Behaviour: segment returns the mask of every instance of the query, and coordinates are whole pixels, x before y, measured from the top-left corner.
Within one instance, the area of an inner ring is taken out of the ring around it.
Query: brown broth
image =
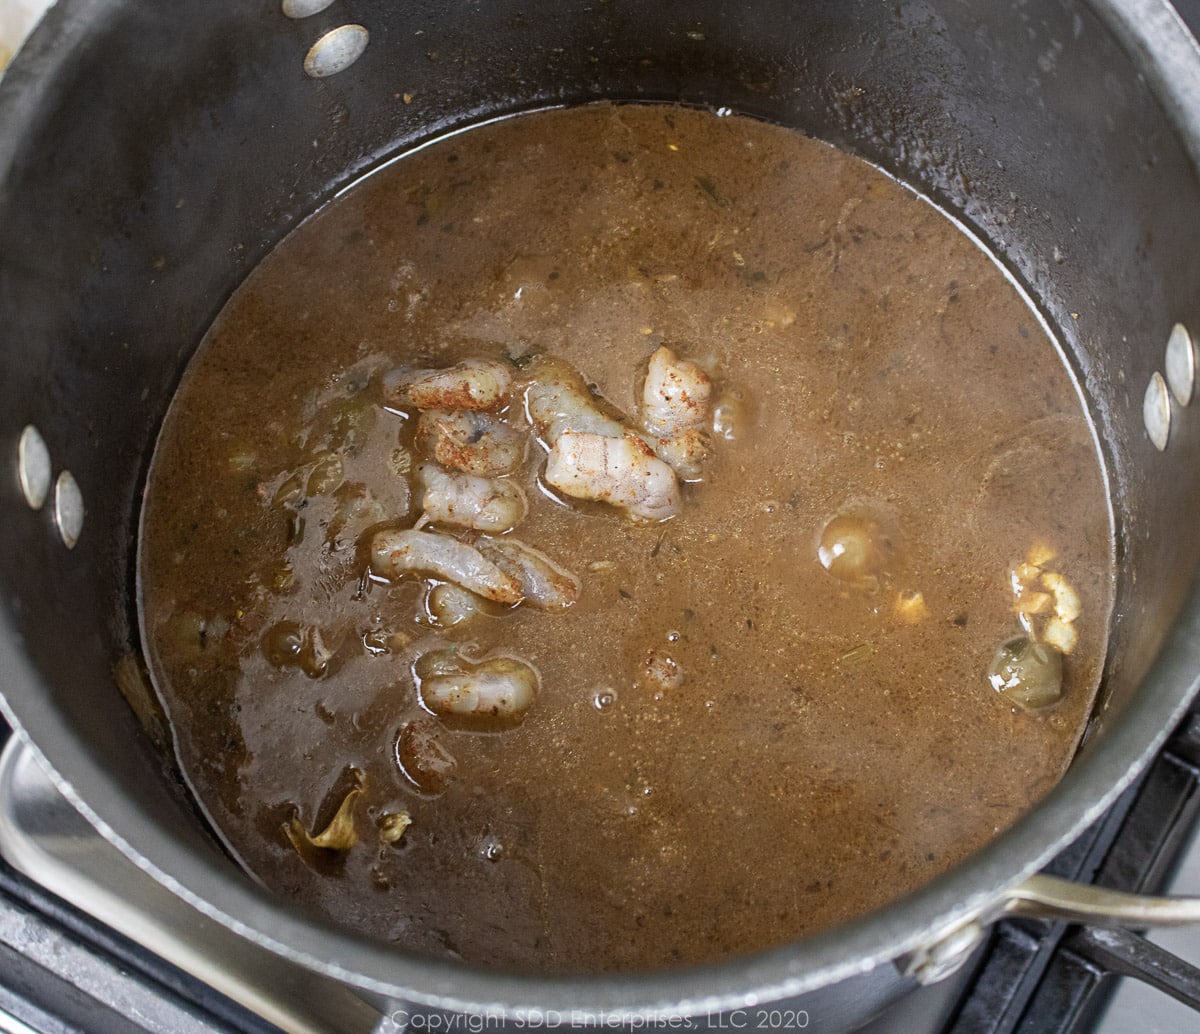
[[[1102,668],[1112,593],[1112,533],[1103,471],[1077,389],[1038,320],[987,254],[933,207],[861,161],[783,128],[673,107],[604,105],[511,118],[440,142],[381,170],[302,225],[254,271],[223,311],[188,370],[164,426],[148,484],[140,556],[143,624],[150,665],[174,729],[180,765],[217,830],[262,882],[350,926],[421,951],[491,964],[563,971],[653,968],[759,949],[857,916],[931,879],[1006,827],[1059,779],[1080,739]],[[534,443],[524,478],[532,510],[516,532],[580,576],[581,599],[563,613],[502,609],[445,632],[422,621],[420,580],[362,587],[363,555],[354,538],[378,518],[409,528],[419,514],[406,478],[394,473],[413,423],[382,405],[379,376],[396,363],[441,367],[469,357],[563,356],[628,414],[648,355],[664,342],[688,359],[712,360],[718,391],[742,396],[737,438],[718,441],[703,483],[686,486],[680,515],[665,524],[639,527],[605,506],[563,507],[537,489],[543,453]],[[1062,703],[1036,715],[1013,708],[984,678],[996,646],[1018,633],[1008,575],[1035,543],[1048,543],[1083,604]],[[521,726],[501,733],[448,729],[418,704],[412,662],[447,640],[472,656],[511,652],[540,671],[541,693]],[[896,553],[873,591],[834,579],[816,558],[821,532],[834,515],[864,509],[892,530]],[[380,505],[331,530],[336,496],[278,501],[331,452]],[[414,721],[457,762],[444,793],[421,794],[396,764],[397,731]],[[322,678],[267,659],[263,637],[283,620],[318,628],[330,656]],[[328,824],[354,777],[363,773],[351,850],[297,852],[283,830],[293,814],[312,833]],[[686,674],[679,688],[657,689],[638,674],[648,650],[667,652]],[[375,822],[404,810],[413,822],[397,844],[381,843]],[[911,625],[896,615],[897,595],[920,591],[927,614]]]

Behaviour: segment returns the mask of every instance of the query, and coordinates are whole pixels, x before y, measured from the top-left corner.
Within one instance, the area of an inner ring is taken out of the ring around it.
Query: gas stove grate
[[[968,986],[945,1025],[943,1034],[1081,1034],[1094,1028],[1120,976],[1134,976],[1195,1007],[1200,1003],[1200,971],[1134,934],[1035,920],[1006,920],[997,924]],[[1167,884],[1200,814],[1200,712],[1192,710],[1142,779],[1124,793],[1111,810],[1047,867],[1048,873],[1117,890],[1157,894]]]

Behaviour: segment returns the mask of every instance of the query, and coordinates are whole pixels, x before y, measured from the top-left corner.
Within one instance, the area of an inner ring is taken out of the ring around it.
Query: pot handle
[[[1137,929],[1200,924],[1200,897],[1173,897],[1147,896],[1090,885],[1073,883],[1067,880],[1037,873],[1007,892],[1004,913],[1008,915],[1028,916],[1084,923],[1095,926]]]
[[[960,969],[984,940],[990,923],[1001,916],[1021,916],[1081,923],[1096,927],[1139,930],[1146,928],[1200,924],[1200,897],[1155,897],[1113,890],[1037,873],[1007,891],[996,906],[952,926],[927,945],[901,957],[896,963],[901,972],[926,985],[938,982]]]

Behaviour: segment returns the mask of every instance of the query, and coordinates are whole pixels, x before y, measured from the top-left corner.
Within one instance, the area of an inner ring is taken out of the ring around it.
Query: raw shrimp
[[[424,603],[426,618],[436,627],[449,628],[461,625],[476,618],[481,612],[482,601],[472,593],[453,583],[442,582],[430,588]]]
[[[542,609],[555,610],[568,608],[578,599],[581,583],[575,575],[561,567],[545,554],[521,541],[510,537],[494,538],[484,535],[475,544],[480,553],[520,583],[525,602]]]
[[[370,570],[376,577],[394,582],[407,573],[427,574],[456,584],[480,596],[500,603],[517,604],[523,599],[518,581],[501,570],[474,548],[446,535],[414,530],[386,530],[374,534],[370,544]]]
[[[711,455],[710,437],[703,429],[690,428],[671,438],[651,438],[651,444],[657,457],[669,465],[681,479],[688,482],[701,480],[703,465]]]
[[[428,410],[420,415],[417,425],[416,442],[428,455],[443,466],[475,476],[490,477],[510,473],[522,465],[526,456],[528,441],[527,435],[503,422],[499,417],[487,412]]]
[[[464,361],[451,368],[440,370],[420,370],[398,367],[384,376],[384,388],[388,395],[421,410],[458,410],[481,411],[499,409],[506,402],[512,385],[513,371],[506,363],[493,360],[476,359]]]
[[[416,472],[418,484],[423,491],[422,504],[425,515],[430,521],[481,531],[497,533],[509,530],[522,520],[528,512],[528,502],[522,489],[515,481],[478,477],[468,474],[447,472],[430,463],[419,465]]]
[[[462,657],[453,650],[439,650],[424,655],[415,663],[414,670],[422,704],[438,717],[471,720],[487,719],[511,724],[521,721],[538,692],[539,680],[536,671],[527,664],[512,657],[501,656],[474,663]]]
[[[705,429],[711,418],[712,383],[707,373],[693,362],[678,359],[670,349],[663,345],[652,354],[642,392],[641,421],[659,458],[666,462],[685,480],[699,480],[701,467],[710,454],[709,438]]]
[[[545,481],[571,497],[609,502],[623,509],[637,520],[658,521],[675,515],[678,504],[678,486],[671,466],[655,458],[651,445],[615,417],[602,410],[577,371],[564,361],[551,357],[541,357],[529,368],[525,399],[527,416],[550,451]]]
[[[644,440],[632,433],[619,438],[590,433],[579,433],[568,430],[560,435],[551,448],[545,474],[547,484],[572,497],[606,502],[625,510],[635,521],[658,522],[675,516],[679,505],[679,491],[673,469],[656,456]]]
[[[693,362],[679,359],[669,348],[662,346],[651,355],[642,394],[642,422],[647,432],[655,437],[672,437],[686,430],[703,428],[709,422],[712,383],[707,373]]]
[[[617,438],[628,432],[622,420],[602,411],[580,374],[568,363],[556,357],[540,357],[528,368],[525,395],[526,412],[537,433],[548,446],[553,447],[563,433],[567,431]]]

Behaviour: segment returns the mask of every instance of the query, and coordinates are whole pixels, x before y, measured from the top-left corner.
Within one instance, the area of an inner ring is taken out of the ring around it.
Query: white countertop
[[[0,73],[5,67],[24,39],[41,17],[45,10],[52,4],[54,0],[0,0]]]

